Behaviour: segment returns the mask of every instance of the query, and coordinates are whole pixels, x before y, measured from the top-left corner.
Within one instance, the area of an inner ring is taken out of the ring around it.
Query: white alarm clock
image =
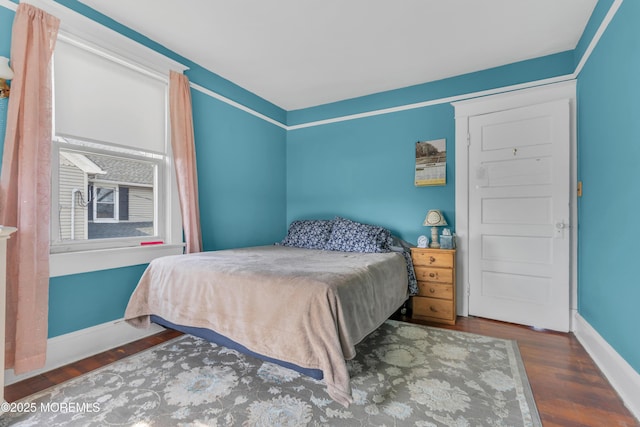
[[[420,248],[426,248],[428,245],[428,238],[424,235],[422,235],[418,237],[418,241],[417,241],[419,249]]]

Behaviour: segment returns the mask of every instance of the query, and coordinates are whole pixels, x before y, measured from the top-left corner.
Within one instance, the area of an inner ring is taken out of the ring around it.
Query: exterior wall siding
[[[87,200],[86,191],[85,174],[70,162],[63,159],[61,162],[59,172],[60,186],[58,215],[60,215],[60,240],[71,240],[72,214],[72,193],[73,189],[81,190],[84,200]],[[77,199],[74,208],[73,206],[75,228],[74,226],[75,239],[86,239],[87,235],[87,208],[79,205]],[[75,196],[79,199],[79,194]]]
[[[154,210],[153,189],[144,187],[129,187],[129,217],[128,221],[133,222],[140,222],[153,221],[154,215]]]

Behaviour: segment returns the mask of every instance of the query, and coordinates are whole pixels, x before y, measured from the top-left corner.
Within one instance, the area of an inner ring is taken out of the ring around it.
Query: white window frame
[[[169,122],[167,114],[166,124],[167,128],[166,155],[163,162],[164,176],[163,175],[164,194],[159,194],[163,199],[158,210],[165,217],[163,244],[146,246],[134,245],[128,247],[93,249],[78,251],[51,253],[50,260],[50,277],[62,276],[101,270],[144,264],[158,257],[183,253],[184,246],[182,224],[174,165],[169,138]],[[31,4],[61,19],[58,38],[84,46],[95,53],[99,52],[112,59],[137,66],[144,73],[168,81],[169,71],[184,72],[188,67],[163,55],[58,3],[45,0],[28,0]],[[58,159],[52,158],[52,168],[57,166]],[[52,203],[56,192],[52,192]]]

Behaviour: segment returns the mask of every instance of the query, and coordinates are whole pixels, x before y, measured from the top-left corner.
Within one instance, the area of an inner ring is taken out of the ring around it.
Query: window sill
[[[50,277],[62,276],[89,272],[124,267],[148,263],[156,258],[164,256],[182,254],[185,245],[181,243],[179,244],[167,244],[94,250],[76,252],[54,253],[50,254]]]

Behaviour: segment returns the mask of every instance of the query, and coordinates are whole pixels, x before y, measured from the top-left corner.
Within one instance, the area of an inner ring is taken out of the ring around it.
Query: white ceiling
[[[80,0],[85,4],[142,34],[211,71],[287,110],[293,110],[432,81],[550,54],[574,49],[598,0],[261,0]]]

